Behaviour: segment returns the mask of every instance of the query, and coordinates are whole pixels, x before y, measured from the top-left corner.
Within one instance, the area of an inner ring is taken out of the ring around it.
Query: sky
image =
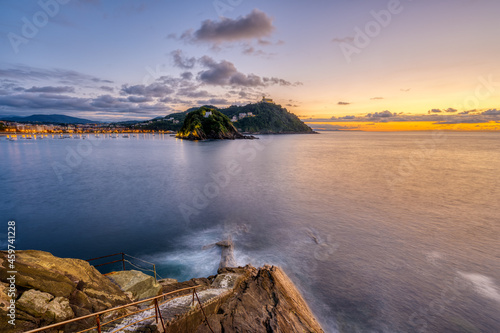
[[[264,94],[312,125],[325,129],[394,130],[428,129],[434,127],[459,130],[500,130],[500,45],[498,20],[500,5],[499,0],[317,0],[313,1],[251,0],[150,0],[146,1],[76,0],[2,0],[0,6],[0,115],[62,114],[101,121],[144,120],[207,104],[223,107],[258,102]]]

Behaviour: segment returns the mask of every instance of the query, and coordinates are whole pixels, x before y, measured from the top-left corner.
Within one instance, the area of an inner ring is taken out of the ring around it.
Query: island
[[[177,133],[176,137],[178,138],[190,140],[200,140],[243,139],[256,139],[252,136],[246,136],[242,134],[235,128],[230,119],[219,111],[215,109],[207,107],[202,107],[188,113],[181,128]]]
[[[227,108],[218,108],[212,105],[207,105],[200,107],[205,110],[217,111],[221,114],[226,116],[237,131],[243,134],[316,134],[316,132],[303,122],[294,114],[290,112],[285,108],[269,99],[263,98],[261,102],[239,106],[233,105]],[[166,116],[162,118],[156,118],[146,122],[135,124],[133,128],[138,129],[154,131],[180,131],[183,126],[186,119],[193,111],[198,111],[200,108],[192,108],[183,112],[175,113]]]

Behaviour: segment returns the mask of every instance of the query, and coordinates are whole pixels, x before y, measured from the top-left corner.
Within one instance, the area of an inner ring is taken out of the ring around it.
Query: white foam
[[[481,274],[473,273],[468,273],[458,272],[459,275],[465,279],[471,282],[475,291],[479,294],[485,297],[496,301],[500,303],[500,289],[495,283],[493,279],[487,276]]]

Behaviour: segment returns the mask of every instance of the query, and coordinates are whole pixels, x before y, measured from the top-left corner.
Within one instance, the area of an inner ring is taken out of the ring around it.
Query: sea
[[[128,263],[152,268],[134,257],[155,264],[158,277],[184,280],[216,274],[221,250],[211,244],[232,237],[238,265],[276,265],[282,267],[301,292],[326,332],[500,332],[500,132],[354,132],[338,131],[309,135],[263,135],[257,140],[215,141],[184,141],[166,134],[131,134],[127,137],[103,135],[76,135],[63,139],[50,135],[13,141],[0,137],[0,246],[7,248],[7,221],[16,221],[16,250],[29,249],[48,251],[57,256],[87,259],[123,252],[131,256]]]

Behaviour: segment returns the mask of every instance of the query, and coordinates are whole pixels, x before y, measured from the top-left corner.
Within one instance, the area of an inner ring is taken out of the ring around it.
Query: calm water
[[[182,279],[215,274],[219,259],[218,249],[201,250],[202,246],[216,242],[229,232],[236,240],[238,264],[261,265],[265,263],[280,265],[300,288],[327,332],[500,332],[500,135],[495,133],[386,133],[338,132],[312,135],[263,136],[257,141],[189,142],[166,136],[84,140],[60,139],[0,141],[0,218],[5,227],[0,231],[1,243],[4,248],[8,219],[17,221],[17,248],[46,250],[63,257],[89,258],[122,251],[157,263],[160,276]]]

